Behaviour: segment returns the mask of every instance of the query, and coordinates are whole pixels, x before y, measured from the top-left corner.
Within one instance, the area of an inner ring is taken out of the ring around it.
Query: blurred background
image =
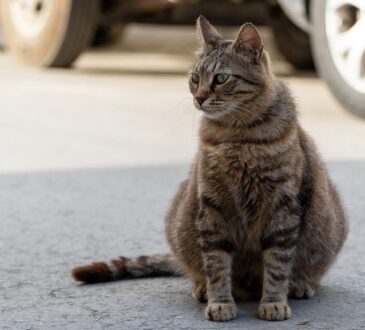
[[[289,83],[298,102],[303,124],[316,139],[325,157],[362,158],[365,154],[364,139],[365,94],[365,2],[360,0],[336,0],[320,1],[298,0],[230,0],[224,1],[170,0],[1,0],[0,16],[3,51],[0,55],[0,93],[2,110],[3,158],[0,168],[4,171],[90,166],[176,162],[187,162],[192,158],[196,145],[195,131],[198,115],[194,110],[187,86],[186,72],[194,60],[194,52],[197,48],[194,25],[197,15],[203,14],[216,24],[227,38],[233,38],[240,25],[249,20],[260,27],[265,46],[272,55],[274,73]]]
[[[179,182],[185,178],[196,150],[199,119],[188,90],[187,70],[194,61],[196,48],[195,21],[200,14],[204,15],[228,38],[233,38],[242,24],[248,21],[258,25],[266,48],[270,53],[275,74],[289,85],[297,102],[301,123],[315,140],[345,201],[351,221],[351,233],[343,255],[325,281],[317,301],[292,303],[302,311],[281,327],[289,330],[301,322],[315,328],[356,329],[363,325],[365,306],[363,247],[365,183],[365,0],[95,0],[0,0],[0,205],[1,215],[0,248],[7,251],[0,273],[2,327],[12,329],[81,329],[113,327],[121,322],[129,329],[189,329],[206,327],[201,311],[191,299],[186,280],[145,280],[94,287],[76,287],[69,279],[68,270],[80,263],[117,256],[165,252],[163,221],[164,211]],[[265,329],[270,326],[255,319],[256,304],[244,306],[253,319],[244,325]],[[229,324],[233,329],[241,319]],[[343,314],[337,314],[339,303]],[[99,299],[92,298],[96,291]]]

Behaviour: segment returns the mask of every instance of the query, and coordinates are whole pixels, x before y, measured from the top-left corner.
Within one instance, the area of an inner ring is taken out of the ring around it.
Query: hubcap
[[[334,62],[337,69],[346,82],[354,89],[365,94],[365,0],[327,0],[326,5],[326,32],[330,51]]]
[[[53,0],[9,0],[9,10],[10,16],[14,26],[22,37],[30,39],[36,38],[42,31],[46,24],[50,13],[50,10]]]

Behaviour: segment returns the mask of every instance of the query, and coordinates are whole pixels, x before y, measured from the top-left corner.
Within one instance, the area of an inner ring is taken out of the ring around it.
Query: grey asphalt
[[[184,72],[192,59],[188,52],[179,51],[177,44],[161,51],[170,32],[155,31],[162,39],[152,40],[147,53],[141,52],[136,37],[152,32],[135,26],[121,49],[86,53],[71,71],[59,70],[47,71],[25,68],[16,64],[4,54],[0,54],[0,249],[0,329],[361,329],[365,328],[365,267],[363,238],[365,233],[365,123],[345,112],[333,99],[322,82],[312,75],[288,77],[281,73],[293,91],[301,112],[301,122],[315,139],[344,200],[350,221],[350,234],[343,250],[333,267],[323,280],[316,296],[310,300],[290,301],[294,316],[289,321],[273,323],[258,320],[256,316],[257,302],[240,303],[238,319],[225,323],[214,323],[203,320],[204,305],[195,302],[191,296],[191,284],[184,278],[139,279],[94,285],[80,285],[70,280],[69,271],[73,266],[95,260],[101,260],[123,255],[162,253],[168,249],[164,239],[163,216],[169,201],[179,182],[186,177],[196,146],[196,126],[200,117],[193,112]],[[174,30],[173,36],[189,48],[194,36],[192,29]],[[274,64],[279,74],[282,66],[278,58]]]

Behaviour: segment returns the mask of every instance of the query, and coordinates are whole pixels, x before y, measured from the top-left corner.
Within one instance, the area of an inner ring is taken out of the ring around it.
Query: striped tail
[[[132,278],[168,276],[178,276],[182,275],[182,271],[174,258],[170,253],[165,255],[141,256],[132,258],[122,257],[106,262],[96,262],[86,265],[77,267],[72,270],[72,276],[75,280],[86,283],[94,283],[111,281]]]

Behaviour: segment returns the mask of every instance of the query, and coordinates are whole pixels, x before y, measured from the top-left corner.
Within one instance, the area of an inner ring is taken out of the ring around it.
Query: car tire
[[[273,32],[277,47],[286,60],[296,68],[302,70],[313,70],[314,66],[310,42],[310,38],[309,34],[299,28],[290,20],[279,6],[272,8],[272,24]]]
[[[311,13],[312,27],[311,40],[315,64],[320,76],[323,78],[338,101],[348,110],[354,114],[365,118],[365,91],[363,92],[359,91],[352,86],[351,85],[351,80],[346,79],[344,73],[340,72],[339,67],[335,63],[333,52],[331,54],[330,43],[326,30],[326,0],[313,0],[311,3]],[[335,40],[336,43],[339,40]],[[356,43],[355,39],[353,43]]]
[[[17,57],[24,62],[33,66],[52,67],[67,67],[71,65],[77,57],[85,48],[90,42],[95,32],[98,20],[100,5],[98,0],[43,0],[23,2],[20,0],[11,1],[7,0],[1,0],[0,8],[2,27],[6,48]]]

